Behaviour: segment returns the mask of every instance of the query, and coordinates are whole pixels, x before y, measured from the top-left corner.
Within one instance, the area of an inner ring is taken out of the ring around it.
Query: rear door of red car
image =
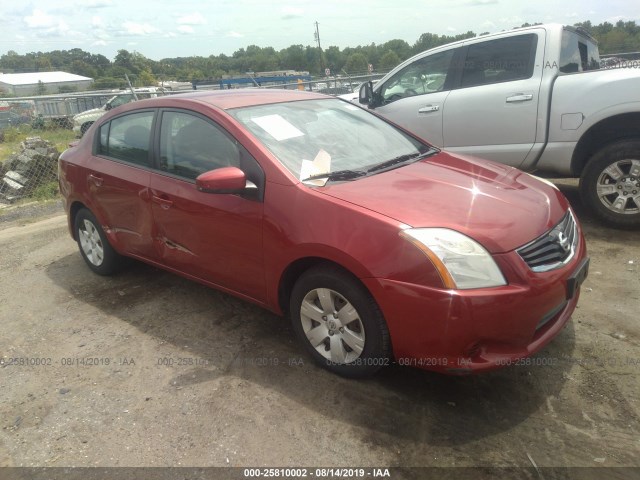
[[[224,129],[207,117],[187,110],[161,110],[156,131],[156,168],[151,175],[150,184],[153,217],[155,224],[155,245],[160,262],[180,271],[263,302],[265,295],[264,268],[262,248],[262,237],[264,174],[255,159]],[[250,196],[206,193],[197,190],[194,179],[202,173],[225,166],[236,166],[245,171],[247,178],[258,185],[258,191]]]
[[[148,190],[151,172],[150,142],[155,110],[149,110],[119,116],[100,126],[97,132],[98,137],[95,148],[95,153],[86,164],[84,169],[89,197],[98,219],[108,230],[118,249],[124,252],[151,258],[155,257],[151,234],[153,224]]]

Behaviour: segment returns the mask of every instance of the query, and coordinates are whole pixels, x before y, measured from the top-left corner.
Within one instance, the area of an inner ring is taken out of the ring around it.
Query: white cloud
[[[102,18],[98,16],[93,16],[91,20],[91,25],[94,27],[102,27],[104,26],[104,22]]]
[[[43,11],[35,8],[30,16],[23,17],[25,22],[29,28],[50,28],[56,24],[56,18]]]
[[[296,7],[285,6],[287,7],[283,7],[281,11],[283,20],[284,19],[290,19],[299,18],[303,16],[304,12],[304,10],[300,8]]]
[[[240,33],[233,31],[229,31],[226,36],[229,37],[236,38],[240,38],[244,37],[244,35]]]
[[[146,23],[124,22],[123,25],[124,29],[124,33],[130,35],[142,36],[158,32],[158,29]]]
[[[96,40],[90,45],[93,46],[106,46],[108,43],[104,40]]]
[[[504,24],[509,24],[512,26],[518,26],[524,23],[523,19],[518,16],[513,16],[511,17],[504,17],[499,19],[500,22]]]
[[[62,17],[55,16],[39,9],[34,9],[31,15],[26,16],[23,18],[24,22],[28,28],[35,30],[38,37],[42,37],[73,36],[77,36],[78,32],[70,30],[70,27]]]
[[[85,0],[82,5],[86,8],[101,8],[108,7],[113,5],[113,1],[111,0]]]
[[[447,29],[447,31],[452,32],[456,32],[457,30],[457,29],[451,26],[448,26]]]
[[[617,16],[610,17],[605,20],[615,25],[618,21],[625,20],[625,17],[621,15],[617,15]]]
[[[180,25],[179,27],[178,25],[178,30],[180,33],[189,34],[194,32],[194,28],[189,25]]]
[[[498,0],[467,0],[466,4],[471,5],[486,5],[495,4],[499,3]]]
[[[198,12],[196,12],[191,14],[180,17],[177,19],[177,23],[181,25],[202,25],[207,23],[206,19]]]

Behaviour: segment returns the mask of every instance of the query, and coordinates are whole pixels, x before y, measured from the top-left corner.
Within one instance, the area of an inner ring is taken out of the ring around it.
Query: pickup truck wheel
[[[74,228],[77,241],[81,254],[89,268],[96,273],[102,275],[110,275],[119,270],[124,263],[124,257],[118,254],[109,243],[103,230],[96,218],[87,208],[80,210],[76,215]]]
[[[640,228],[640,141],[629,140],[614,143],[603,148],[594,154],[583,172],[580,183],[580,193],[583,201],[599,219],[614,227],[629,228]]]
[[[90,128],[93,123],[94,122],[87,122],[81,126],[81,135],[84,135],[89,128]]]
[[[390,346],[388,330],[383,316],[371,294],[354,278],[337,268],[329,266],[321,266],[305,272],[296,283],[290,297],[290,313],[293,329],[299,339],[317,363],[333,372],[346,377],[360,378],[372,375],[382,367],[389,364]]]

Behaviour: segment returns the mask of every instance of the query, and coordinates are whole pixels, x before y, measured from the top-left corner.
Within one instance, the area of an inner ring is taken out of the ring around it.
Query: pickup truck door
[[[381,104],[376,107],[376,112],[397,124],[419,135],[430,143],[439,147],[443,147],[443,107],[449,94],[450,72],[454,50],[448,50],[419,58],[398,71],[381,85],[376,87],[376,94]]]
[[[444,148],[450,151],[486,158],[514,166],[520,166],[535,143],[538,117],[538,105],[543,66],[544,34],[527,32],[493,40],[469,42],[459,72],[456,87],[447,97],[443,116]]]

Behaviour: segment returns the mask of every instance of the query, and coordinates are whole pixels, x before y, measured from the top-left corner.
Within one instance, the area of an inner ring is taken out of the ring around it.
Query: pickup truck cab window
[[[380,92],[383,104],[387,104],[406,97],[428,94],[438,92],[443,90],[449,73],[454,50],[450,50],[421,58],[410,64],[398,72],[385,83]]]
[[[537,41],[537,37],[534,33],[473,44],[469,46],[464,64],[460,88],[526,79],[530,78],[533,74]]]
[[[564,30],[562,34],[559,71],[562,73],[572,73],[600,69],[600,59],[597,44],[590,42],[585,39],[581,39],[579,35],[569,30]]]

